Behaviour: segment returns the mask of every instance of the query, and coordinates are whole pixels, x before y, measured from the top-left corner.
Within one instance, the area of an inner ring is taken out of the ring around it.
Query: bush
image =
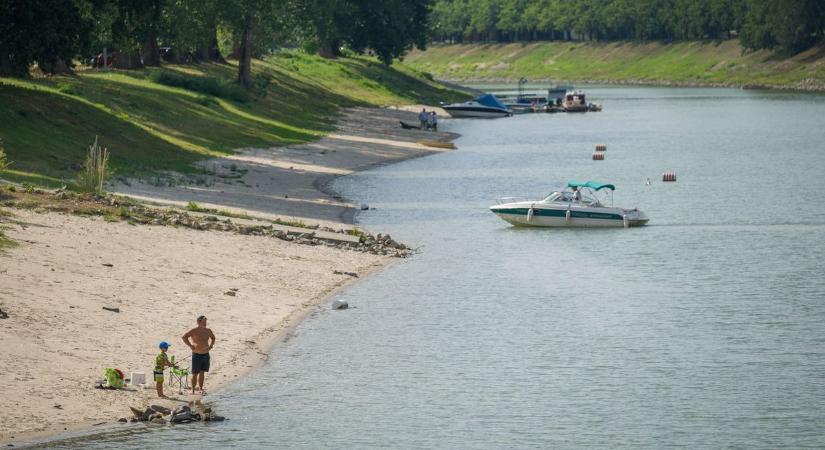
[[[253,90],[257,96],[262,98],[267,96],[268,89],[272,81],[272,77],[266,74],[259,74],[253,77]]]
[[[6,170],[11,163],[7,160],[7,157],[2,146],[2,142],[0,142],[0,172],[2,172]]]
[[[249,93],[245,91],[242,87],[232,82],[219,78],[187,75],[167,70],[159,70],[151,73],[149,79],[153,82],[169,86],[181,88],[196,92],[243,103],[249,102],[250,98]]]
[[[199,95],[196,100],[197,103],[204,106],[209,106],[216,103],[213,97],[212,97],[208,95]]]
[[[81,186],[86,192],[90,192],[102,195],[105,191],[105,184],[107,180],[111,175],[108,165],[109,157],[109,153],[108,149],[99,147],[97,135],[94,142],[89,148],[83,170],[80,175]]]
[[[74,86],[68,83],[62,82],[57,85],[57,90],[62,93],[70,95],[75,95],[78,93],[77,92]]]

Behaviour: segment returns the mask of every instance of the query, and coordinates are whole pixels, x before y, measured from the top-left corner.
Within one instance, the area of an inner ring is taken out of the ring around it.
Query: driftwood
[[[405,123],[404,121],[399,121],[402,128],[405,129],[416,129],[420,130],[422,128],[419,126],[417,126]]]

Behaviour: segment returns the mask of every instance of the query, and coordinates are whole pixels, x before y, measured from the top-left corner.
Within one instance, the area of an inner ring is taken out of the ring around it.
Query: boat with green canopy
[[[554,192],[540,200],[521,200],[511,197],[500,198],[490,210],[503,220],[516,226],[549,227],[632,227],[645,225],[649,220],[647,216],[636,208],[628,209],[612,206],[612,193],[616,189],[613,184],[590,181],[583,182],[570,181],[564,190]],[[599,192],[609,196],[610,206],[606,206],[599,198]]]

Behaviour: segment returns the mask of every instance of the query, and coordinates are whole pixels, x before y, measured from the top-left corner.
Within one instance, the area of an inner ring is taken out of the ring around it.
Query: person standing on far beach
[[[202,315],[197,318],[197,327],[190,330],[182,337],[185,344],[192,349],[192,393],[195,394],[196,386],[203,392],[204,379],[205,373],[209,371],[210,361],[210,357],[209,352],[215,344],[216,339],[211,329],[207,328],[207,318]]]
[[[419,113],[418,117],[420,124],[421,129],[424,130],[427,128],[428,119],[428,115],[425,108]]]

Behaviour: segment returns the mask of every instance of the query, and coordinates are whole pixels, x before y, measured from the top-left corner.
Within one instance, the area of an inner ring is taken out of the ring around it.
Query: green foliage
[[[430,72],[441,79],[510,80],[525,77],[530,80],[588,81],[593,82],[668,83],[738,85],[762,85],[786,88],[807,88],[813,85],[825,86],[825,72],[822,68],[824,57],[814,49],[789,57],[781,57],[768,50],[745,52],[736,39],[717,42],[641,43],[635,42],[613,43],[585,43],[549,42],[526,44],[517,43],[492,45],[467,44],[455,45],[435,45],[425,52],[413,52],[403,63],[417,70]]]
[[[279,225],[295,227],[302,228],[315,228],[308,225],[304,222],[300,220],[294,219],[283,219],[277,218],[272,221],[273,223]]]
[[[350,229],[345,232],[349,235],[359,237],[359,241],[363,243],[364,242],[370,237],[369,233],[366,232],[356,228],[352,228],[354,229]]]
[[[75,144],[97,134],[100,145],[118,149],[110,155],[111,168],[121,177],[139,178],[149,183],[157,174],[169,179],[168,171],[197,175],[203,172],[193,164],[201,159],[232,154],[235,148],[301,144],[313,140],[333,130],[338,108],[350,106],[451,102],[466,99],[464,95],[422,78],[416,72],[400,65],[388,69],[373,59],[364,57],[330,60],[298,51],[283,51],[276,57],[253,61],[256,79],[262,76],[271,78],[265,94],[248,103],[238,103],[205,94],[152,82],[146,70],[124,71],[80,71],[73,77],[58,76],[34,80],[0,78],[0,131],[8,158],[15,163],[1,177],[7,180],[57,188],[75,182],[86,157],[86,148]],[[233,65],[203,63],[195,65],[174,66],[172,72],[185,72],[192,76],[217,78],[231,85],[235,72]],[[71,83],[78,93],[68,97],[57,90],[57,84]]]
[[[178,87],[192,91],[238,102],[245,103],[250,101],[250,97],[249,93],[239,86],[225,79],[207,76],[195,76],[169,70],[155,70],[149,76],[149,80],[156,83],[174,87]]]
[[[41,0],[1,0],[0,5],[0,76],[26,76],[32,63],[37,62],[41,70],[48,73],[60,72],[66,69],[72,58],[86,41],[89,24],[81,15],[76,1]]]
[[[0,174],[4,171],[9,167],[10,163],[7,158],[7,156],[2,146],[2,140],[0,140]]]
[[[75,95],[78,93],[77,92],[73,85],[68,83],[62,82],[57,84],[57,91],[69,95]]]
[[[317,52],[324,57],[334,57],[343,55],[342,48],[361,53],[368,51],[376,55],[382,63],[389,65],[393,60],[402,56],[414,46],[423,50],[427,42],[429,11],[432,0],[304,0],[288,2],[290,16],[294,18],[290,25],[295,38],[308,52]]]
[[[792,54],[802,51],[825,37],[825,3],[820,0],[773,0],[769,1],[755,0],[750,0],[743,19],[740,37],[744,46],[754,49],[779,47],[782,51]]]
[[[217,104],[217,103],[214,98],[208,95],[199,95],[196,99],[195,101],[200,105],[208,107]]]
[[[825,2],[820,0],[525,0],[436,0],[432,16],[432,34],[439,41],[508,42],[546,40],[593,40],[604,41],[627,40],[682,40],[729,39],[737,30],[745,48],[772,48],[775,44],[792,53],[805,49],[825,37]]]
[[[111,174],[109,166],[109,151],[99,145],[97,135],[93,144],[89,147],[83,170],[80,174],[81,186],[85,191],[101,195],[105,193],[105,184]]]
[[[203,210],[196,202],[192,201],[189,201],[186,207],[187,210],[192,211],[198,212]]]

